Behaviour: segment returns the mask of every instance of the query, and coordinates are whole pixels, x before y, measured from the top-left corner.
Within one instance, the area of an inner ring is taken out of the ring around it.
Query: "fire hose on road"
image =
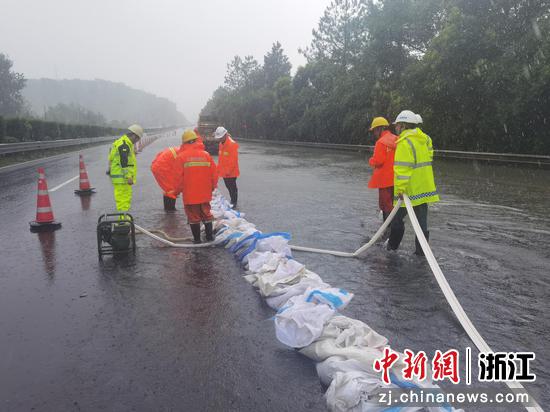
[[[399,199],[397,203],[386,220],[370,240],[364,245],[354,252],[344,252],[290,245],[292,250],[324,254],[328,254],[340,257],[356,257],[371,247],[382,235],[390,224],[403,202],[404,202],[407,209],[408,215],[426,258],[439,286],[455,315],[467,334],[481,353],[494,352],[477,330],[465,312],[444,275],[422,231],[409,198],[404,194],[403,199]],[[142,233],[168,246],[179,248],[201,248],[214,246],[215,243],[192,244],[184,243],[175,243],[154,234],[151,232],[135,224],[136,229]],[[530,397],[532,406],[525,405],[526,409],[531,412],[543,412],[542,407],[535,401],[533,397]],[[511,382],[505,381],[506,385],[511,389],[526,391],[525,387],[520,382]],[[164,232],[156,231],[164,236],[168,237]]]
[[[425,256],[442,292],[458,320],[472,341],[481,353],[493,352],[493,351],[477,330],[465,312],[444,275],[426,239],[416,216],[412,205],[408,196],[404,195],[403,200],[399,200],[384,223],[369,242],[354,252],[350,253],[296,246],[290,246],[294,250],[316,253],[327,254],[343,257],[356,257],[365,251],[375,243],[391,222],[404,200],[408,214],[416,235],[420,243]],[[510,389],[525,390],[524,386],[520,382],[506,382],[506,384]],[[531,396],[534,406],[526,406],[527,411],[544,411]]]
[[[167,239],[161,237],[152,233],[153,231],[159,233],[163,234],[164,236],[169,237],[165,233],[159,230],[153,230],[149,231],[135,224],[135,228],[140,232],[168,246],[176,248],[200,248],[209,247],[215,245],[212,242],[208,243],[195,244],[191,243],[175,243]],[[181,238],[183,241],[186,238]],[[179,238],[172,238],[175,239],[179,239]]]

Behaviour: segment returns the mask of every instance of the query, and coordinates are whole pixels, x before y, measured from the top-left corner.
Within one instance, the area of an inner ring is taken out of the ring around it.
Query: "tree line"
[[[361,144],[372,142],[367,130],[373,117],[384,116],[391,120],[404,108],[422,115],[424,122],[422,129],[432,136],[436,148],[458,150],[550,154],[550,140],[548,129],[550,110],[550,0],[334,0],[327,8],[313,32],[312,44],[300,51],[307,59],[292,77],[290,63],[280,43],[275,43],[261,64],[251,56],[235,57],[228,65],[224,84],[215,91],[201,113],[214,115],[236,135],[269,139]]]

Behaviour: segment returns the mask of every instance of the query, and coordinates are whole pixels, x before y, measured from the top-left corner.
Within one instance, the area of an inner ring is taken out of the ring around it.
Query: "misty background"
[[[68,82],[56,88],[53,84],[40,84],[32,80],[44,78],[59,80],[68,79],[94,80],[99,79],[124,85],[174,102],[179,112],[190,122],[195,122],[201,109],[218,86],[223,83],[227,63],[236,55],[252,55],[259,59],[270,49],[273,42],[281,42],[294,68],[306,62],[297,49],[310,43],[312,31],[330,0],[269,0],[263,1],[241,0],[225,1],[129,0],[85,2],[81,1],[55,0],[44,2],[29,0],[0,0],[0,51],[13,60],[13,71],[24,74],[29,89],[23,92],[36,115],[44,116],[45,107],[57,102],[70,103],[69,95],[83,89],[105,89],[106,84]],[[83,108],[102,113],[100,103],[91,98]],[[118,92],[131,95],[136,93],[114,84],[106,97]],[[142,100],[149,102],[158,111],[169,106],[166,102],[152,104],[153,98],[141,95]],[[133,121],[140,120],[121,117],[116,120]]]

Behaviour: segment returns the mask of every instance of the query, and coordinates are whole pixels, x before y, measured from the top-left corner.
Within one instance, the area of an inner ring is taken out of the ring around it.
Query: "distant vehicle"
[[[218,127],[218,122],[216,117],[212,115],[200,115],[197,127],[198,127],[199,132],[203,139],[206,151],[212,155],[217,155],[219,146],[217,141],[213,137],[215,129]]]

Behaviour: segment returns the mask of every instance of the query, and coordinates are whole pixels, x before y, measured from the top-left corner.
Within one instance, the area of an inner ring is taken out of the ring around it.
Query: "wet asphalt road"
[[[325,404],[313,363],[276,341],[270,317],[274,314],[241,276],[242,272],[227,250],[172,250],[139,236],[137,258],[97,261],[95,230],[97,218],[102,211],[113,209],[111,186],[105,173],[108,145],[83,151],[92,184],[99,191],[88,202],[73,195],[76,181],[51,194],[55,215],[64,227],[53,234],[30,234],[27,222],[34,219],[37,177],[35,167],[0,174],[0,354],[0,410],[14,411],[107,410],[161,410],[202,411],[211,410],[282,411],[325,410]],[[430,210],[431,243],[438,261],[470,318],[495,351],[534,351],[538,357],[532,366],[538,380],[528,387],[543,407],[548,405],[550,319],[549,315],[550,219],[546,213],[550,202],[549,171],[439,161],[435,172],[443,201]],[[246,143],[241,145],[240,209],[263,231],[290,231],[294,244],[354,251],[378,228],[377,193],[366,189],[369,172],[361,155]],[[345,314],[364,321],[389,339],[393,348],[432,351],[473,346],[452,314],[426,263],[413,256],[414,242],[409,225],[400,252],[388,253],[379,245],[355,260],[296,252],[295,257],[328,282],[356,293]],[[190,236],[182,213],[168,215],[163,212],[161,194],[148,170],[155,153],[179,139],[169,138],[152,143],[138,158],[139,173],[132,211],[141,226],[162,229],[175,236]],[[75,154],[44,163],[50,188],[78,174],[78,158]]]

